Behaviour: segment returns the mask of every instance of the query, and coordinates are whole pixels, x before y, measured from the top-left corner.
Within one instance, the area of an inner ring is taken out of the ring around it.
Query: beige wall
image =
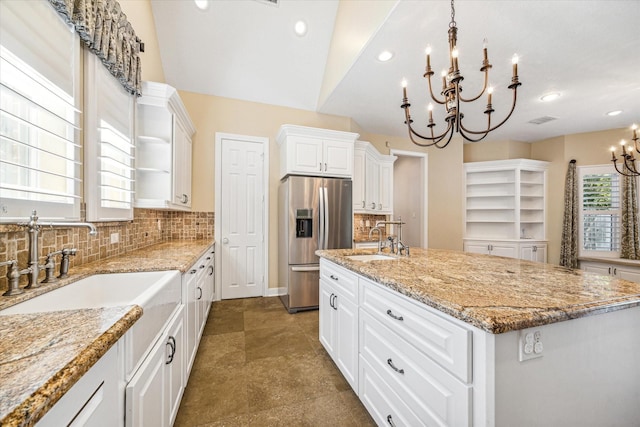
[[[145,44],[145,52],[140,54],[142,59],[142,80],[160,82],[165,82],[165,78],[161,60],[155,24],[152,13],[151,4],[150,0],[119,0],[122,9],[131,23],[137,35]]]
[[[549,161],[547,203],[547,238],[549,240],[548,263],[559,264],[564,204],[564,185],[568,164],[571,159],[575,159],[578,166],[610,164],[610,146],[618,144],[621,139],[629,140],[631,133],[627,128],[575,134],[556,137],[540,141],[530,144],[510,141],[484,142],[464,145],[464,156],[465,162],[522,158]]]

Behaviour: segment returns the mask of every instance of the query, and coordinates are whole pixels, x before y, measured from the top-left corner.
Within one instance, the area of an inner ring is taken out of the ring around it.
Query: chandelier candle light
[[[633,147],[629,147],[629,150],[626,149],[626,141],[622,139],[620,143],[622,151],[622,169],[618,169],[617,158],[615,155],[615,147],[611,147],[612,161],[616,170],[619,174],[632,177],[635,176],[640,176],[640,172],[636,167],[635,163],[634,150],[640,154],[640,145],[638,139],[637,132],[638,127],[635,123],[631,128],[633,132],[632,140],[634,144]]]
[[[491,122],[491,115],[494,111],[492,104],[493,87],[488,86],[488,78],[489,69],[493,66],[489,63],[487,49],[487,40],[485,39],[483,45],[483,59],[480,71],[484,73],[484,84],[481,93],[474,98],[466,99],[461,96],[462,88],[460,84],[464,78],[460,72],[458,64],[457,31],[455,16],[454,1],[451,0],[451,20],[448,31],[449,49],[449,70],[442,70],[442,89],[440,93],[442,99],[437,98],[433,92],[431,78],[434,73],[431,67],[431,47],[427,45],[426,54],[426,71],[423,76],[428,79],[429,92],[431,97],[436,104],[444,105],[446,112],[447,129],[439,135],[434,135],[433,105],[429,104],[428,110],[429,114],[428,126],[430,135],[422,135],[413,129],[407,92],[407,83],[405,79],[402,83],[403,89],[403,98],[401,108],[405,109],[405,121],[411,141],[415,144],[421,146],[435,146],[439,148],[445,148],[452,139],[454,132],[459,133],[466,140],[473,142],[481,141],[492,131],[503,125],[511,116],[515,108],[517,97],[517,89],[521,84],[518,78],[518,58],[515,54],[512,59],[513,69],[511,84],[507,87],[513,91],[513,99],[510,112],[503,121],[492,127]],[[461,102],[473,102],[480,98],[487,91],[487,104],[484,112],[487,116],[487,127],[483,130],[472,130],[465,127],[462,122],[464,115],[460,110]],[[417,142],[414,137],[428,142],[425,143]]]

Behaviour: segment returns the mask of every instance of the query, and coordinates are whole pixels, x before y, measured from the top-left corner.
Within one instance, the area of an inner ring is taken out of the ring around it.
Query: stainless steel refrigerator
[[[286,294],[281,296],[284,305],[290,313],[317,308],[319,303],[319,258],[314,254],[317,249],[336,249],[352,247],[352,181],[347,179],[288,176],[279,185],[279,287],[286,287]]]

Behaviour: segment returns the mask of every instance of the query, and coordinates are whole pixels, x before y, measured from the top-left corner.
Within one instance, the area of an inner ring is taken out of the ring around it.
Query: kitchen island
[[[353,255],[373,252],[360,250],[317,251],[321,259],[320,339],[378,423],[494,426],[559,425],[636,425],[640,415],[640,332],[640,284],[542,263],[453,251],[411,249],[411,256],[365,262],[349,259]],[[329,331],[332,322],[341,322],[333,340]],[[330,322],[331,311],[337,313]]]

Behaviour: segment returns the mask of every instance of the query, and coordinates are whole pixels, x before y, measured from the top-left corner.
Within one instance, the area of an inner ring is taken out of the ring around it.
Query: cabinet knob
[[[226,244],[225,245],[229,243],[229,239],[225,237],[226,238],[223,238],[222,242],[224,243],[222,244]]]

